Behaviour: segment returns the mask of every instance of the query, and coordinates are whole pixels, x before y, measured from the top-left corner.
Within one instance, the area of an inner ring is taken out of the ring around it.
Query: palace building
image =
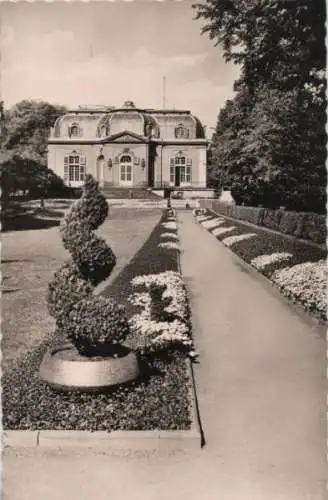
[[[199,120],[188,111],[180,110],[171,110],[139,109],[130,101],[126,101],[121,108],[105,107],[86,107],[82,106],[59,117],[51,130],[48,142],[48,166],[70,186],[77,187],[83,184],[85,174],[90,173],[99,181],[100,186],[125,187],[151,187],[160,189],[165,186],[186,187],[198,189],[206,188],[206,162],[208,142],[205,138],[204,130]]]

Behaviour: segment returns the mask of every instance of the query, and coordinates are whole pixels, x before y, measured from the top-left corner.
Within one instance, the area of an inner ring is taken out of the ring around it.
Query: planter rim
[[[42,380],[47,383],[53,388],[68,391],[94,392],[129,383],[138,378],[140,374],[138,355],[130,348],[125,356],[119,357],[106,356],[106,357],[99,356],[100,359],[90,358],[79,355],[83,360],[74,359],[76,360],[62,359],[54,355],[62,349],[77,349],[71,344],[63,344],[62,346],[58,345],[51,348],[46,352],[42,360],[39,370],[39,375]]]

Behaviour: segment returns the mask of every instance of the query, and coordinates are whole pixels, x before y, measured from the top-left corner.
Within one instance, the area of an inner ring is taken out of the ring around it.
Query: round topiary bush
[[[105,345],[108,352],[115,351],[120,342],[124,341],[129,332],[129,326],[124,307],[107,298],[97,296],[93,294],[94,287],[110,275],[116,263],[116,257],[111,249],[104,240],[98,237],[93,231],[103,223],[108,214],[108,203],[100,191],[98,184],[91,175],[87,175],[81,197],[70,209],[60,229],[63,245],[70,252],[71,260],[63,265],[55,274],[53,280],[49,285],[47,300],[49,313],[56,319],[56,325],[76,347],[80,354],[87,355],[94,355],[95,351],[103,352]]]

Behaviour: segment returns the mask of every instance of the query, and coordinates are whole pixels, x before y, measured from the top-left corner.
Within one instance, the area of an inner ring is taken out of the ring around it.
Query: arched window
[[[77,123],[73,123],[70,127],[69,129],[69,133],[70,137],[77,137],[82,135],[82,130]]]
[[[175,129],[175,137],[178,138],[188,138],[189,136],[189,130],[183,126],[184,125],[180,123]]]
[[[85,177],[86,164],[86,160],[85,156],[79,155],[76,151],[72,151],[70,154],[64,157],[64,181],[67,183],[83,182]]]

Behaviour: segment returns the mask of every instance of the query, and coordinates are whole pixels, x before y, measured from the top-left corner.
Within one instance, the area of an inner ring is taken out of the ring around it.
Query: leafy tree
[[[23,158],[17,155],[14,155],[3,160],[0,166],[1,196],[3,205],[7,203],[9,195],[18,191],[28,192],[30,196],[43,199],[47,197],[56,197],[68,194],[68,190],[64,184],[62,179],[59,177],[50,169],[36,161],[28,158]]]
[[[325,156],[326,135],[325,130],[326,117],[325,40],[325,4],[324,0],[291,2],[287,0],[206,0],[195,5],[196,18],[206,21],[202,31],[223,48],[224,58],[241,66],[241,77],[235,84],[236,97],[227,103],[219,114],[217,128],[211,144],[212,164],[212,176],[215,176],[213,164],[217,165],[216,177],[229,180],[237,202],[248,204],[265,204],[270,207],[282,205],[295,209],[324,211],[326,200],[324,187],[326,183]]]
[[[8,110],[4,110],[2,101],[1,106],[1,141],[2,157],[0,158],[2,203],[6,202],[10,194],[18,190],[28,192],[32,196],[43,198],[65,192],[64,184],[61,179],[51,170],[47,168],[46,163],[47,142],[50,130],[58,116],[65,111],[64,107],[56,106],[43,102],[23,100]]]
[[[11,151],[15,154],[23,157],[33,159],[43,165],[46,165],[47,140],[48,140],[50,129],[59,115],[65,112],[65,108],[61,106],[55,106],[45,102],[23,100],[5,112],[3,130],[2,148]]]

